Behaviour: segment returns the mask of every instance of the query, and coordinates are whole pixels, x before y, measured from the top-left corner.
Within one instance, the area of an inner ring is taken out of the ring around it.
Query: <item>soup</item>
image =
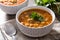
[[[19,15],[18,19],[20,22],[22,24],[28,27],[33,28],[39,28],[47,25],[51,23],[52,21],[52,17],[50,13],[44,10],[38,9],[30,9],[28,10],[27,10],[23,12]]]
[[[8,6],[13,6],[18,5],[24,2],[26,0],[0,0],[0,4],[2,4]]]

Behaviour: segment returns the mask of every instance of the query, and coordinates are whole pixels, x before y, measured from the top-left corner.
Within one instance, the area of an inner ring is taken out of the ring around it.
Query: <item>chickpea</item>
[[[24,24],[24,22],[21,22],[21,24]]]
[[[28,25],[31,27],[33,27],[33,24]]]
[[[49,19],[47,18],[44,20],[47,21]]]
[[[41,24],[44,24],[46,22],[41,22]]]
[[[34,27],[38,27],[39,25],[38,24],[34,24]]]
[[[24,16],[28,18],[29,16],[28,15]]]
[[[39,27],[36,28],[43,28],[39,26]]]
[[[34,19],[30,18],[27,20],[30,21]]]
[[[25,23],[26,26],[29,26],[29,23]]]
[[[24,14],[27,14],[25,11]]]

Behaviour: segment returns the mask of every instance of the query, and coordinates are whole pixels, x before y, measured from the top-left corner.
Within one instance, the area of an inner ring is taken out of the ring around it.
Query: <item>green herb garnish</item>
[[[44,21],[44,20],[43,16],[37,14],[39,13],[36,12],[32,12],[30,16],[33,20],[40,21],[40,22]]]
[[[55,0],[35,0],[35,2],[37,5],[46,6],[48,4],[52,4],[56,2]]]

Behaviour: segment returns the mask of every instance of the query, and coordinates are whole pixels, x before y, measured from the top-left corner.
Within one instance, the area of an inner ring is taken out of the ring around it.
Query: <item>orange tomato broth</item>
[[[0,4],[2,4],[6,6],[15,6],[20,4],[24,2],[26,0],[17,0],[17,2],[15,3],[10,2],[2,0],[4,1],[0,2]]]
[[[28,27],[30,27],[33,28],[31,27],[36,28],[40,28],[49,24],[52,22],[52,17],[50,13],[44,10],[38,9],[29,9],[31,10],[27,10],[21,13],[21,15],[19,15],[18,20],[24,25]],[[32,12],[36,12],[40,14],[40,15],[44,17],[45,20],[42,22],[36,21],[31,19],[30,16],[30,15]]]

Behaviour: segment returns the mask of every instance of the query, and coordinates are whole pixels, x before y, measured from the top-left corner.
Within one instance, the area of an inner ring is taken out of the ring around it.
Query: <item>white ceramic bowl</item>
[[[29,6],[31,7],[26,7],[18,11],[16,15],[16,19],[17,25],[21,32],[26,35],[28,36],[35,37],[40,37],[45,35],[49,33],[52,29],[54,23],[53,23],[55,19],[55,15],[53,11],[48,8],[41,6]],[[44,10],[50,13],[52,17],[52,22],[48,25],[41,28],[29,28],[21,24],[18,19],[19,15],[24,11],[30,9],[34,9],[32,8],[36,8]]]
[[[28,0],[25,0],[24,2],[18,5],[14,6],[8,6],[1,4],[0,3],[0,8],[5,12],[8,14],[16,14],[18,10],[22,8],[27,6],[28,4]]]

